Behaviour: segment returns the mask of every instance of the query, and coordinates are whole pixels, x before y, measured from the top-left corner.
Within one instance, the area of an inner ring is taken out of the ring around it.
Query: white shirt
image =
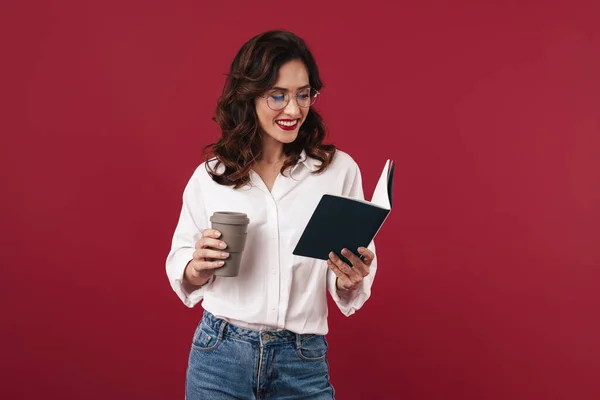
[[[297,165],[283,175],[279,174],[270,192],[258,174],[251,170],[250,183],[239,189],[217,184],[207,173],[204,162],[195,170],[184,191],[182,209],[166,262],[166,272],[172,288],[186,306],[193,307],[203,299],[202,307],[216,316],[249,329],[285,329],[301,334],[308,333],[325,335],[328,331],[327,291],[345,316],[350,316],[361,307],[370,296],[377,265],[377,258],[371,264],[370,273],[363,281],[359,289],[343,296],[338,295],[336,288],[336,276],[328,267],[326,261],[293,255],[293,250],[323,194],[343,195],[364,200],[360,168],[347,153],[337,150],[331,164],[320,174],[312,174],[321,163],[303,153]],[[250,220],[245,248],[243,252],[239,275],[235,277],[216,277],[197,290],[187,294],[182,284],[184,269],[192,258],[196,241],[200,239],[203,230],[211,227],[209,217],[216,211],[246,212]],[[373,241],[368,248],[375,253]],[[222,164],[217,174],[223,170]]]

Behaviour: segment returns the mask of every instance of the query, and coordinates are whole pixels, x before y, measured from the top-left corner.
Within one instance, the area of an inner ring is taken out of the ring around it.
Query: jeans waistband
[[[257,331],[243,328],[230,323],[223,319],[217,317],[205,309],[202,321],[221,336],[227,336],[232,338],[236,338],[241,340],[260,343],[264,345],[271,344],[279,344],[295,342],[299,342],[303,339],[315,336],[314,334],[299,334],[286,330],[265,330]]]

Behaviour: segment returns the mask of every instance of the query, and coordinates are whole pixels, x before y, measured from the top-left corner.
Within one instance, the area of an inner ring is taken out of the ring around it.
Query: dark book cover
[[[293,252],[294,255],[304,256],[318,259],[327,260],[331,251],[335,253],[345,262],[351,265],[346,258],[341,255],[341,249],[346,248],[359,256],[357,252],[358,247],[367,247],[372,241],[382,226],[391,211],[393,177],[395,162],[388,160],[380,177],[371,202],[340,196],[326,194],[321,198]]]

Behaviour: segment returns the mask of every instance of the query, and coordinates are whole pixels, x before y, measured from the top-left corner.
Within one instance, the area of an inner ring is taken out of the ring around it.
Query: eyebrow
[[[285,91],[289,91],[289,89],[275,86],[270,90],[278,90]],[[303,86],[298,88],[298,90],[300,90],[305,89],[310,87],[310,84],[307,84]]]

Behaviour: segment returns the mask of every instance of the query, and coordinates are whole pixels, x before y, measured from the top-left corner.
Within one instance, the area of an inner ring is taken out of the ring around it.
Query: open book
[[[351,265],[346,258],[341,255],[341,249],[346,248],[359,256],[358,247],[366,247],[371,243],[390,213],[392,206],[392,192],[395,161],[387,160],[384,168],[374,191],[371,202],[346,197],[327,194],[322,196],[292,254],[318,259],[327,260],[331,251],[337,254],[342,260]]]

